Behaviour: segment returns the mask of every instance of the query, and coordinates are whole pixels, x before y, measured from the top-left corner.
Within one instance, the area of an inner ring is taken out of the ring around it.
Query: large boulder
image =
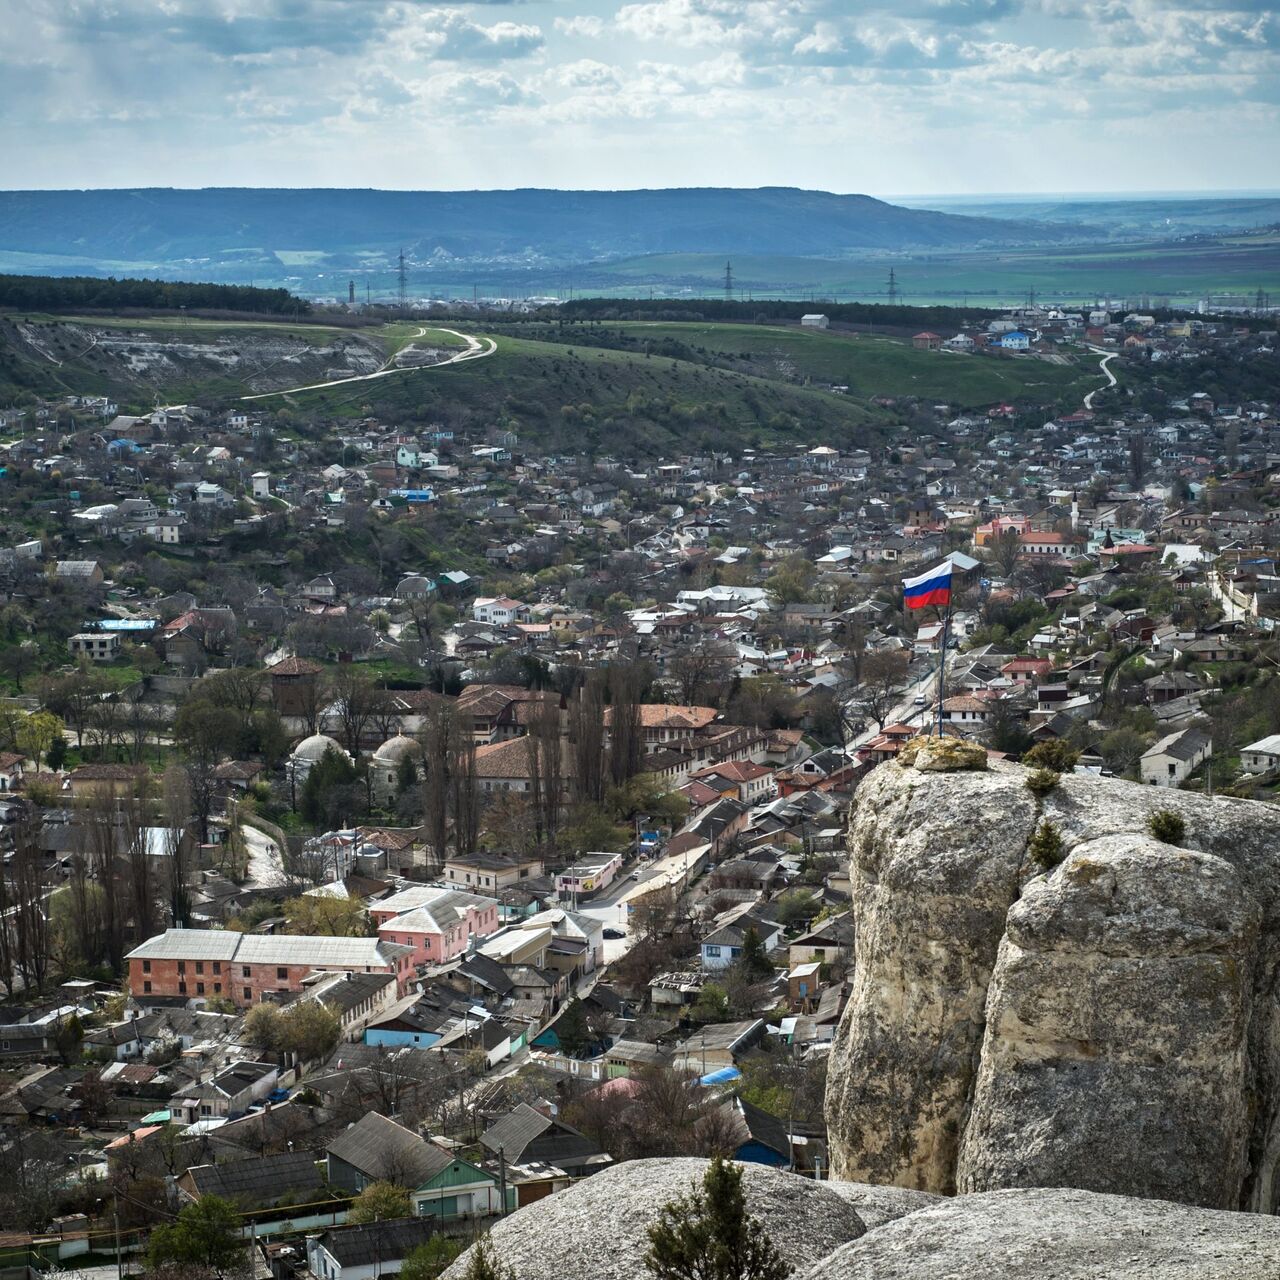
[[[631,1161],[609,1168],[554,1196],[524,1208],[496,1222],[490,1233],[495,1252],[521,1280],[649,1280],[643,1258],[649,1246],[647,1230],[657,1219],[662,1206],[700,1185],[709,1162],[703,1159],[675,1158]],[[865,1226],[855,1207],[824,1184],[759,1165],[743,1164],[743,1190],[747,1207],[795,1267],[805,1267],[819,1260],[841,1245],[864,1234]],[[445,1280],[461,1280],[470,1259],[468,1250],[445,1273]]]
[[[1214,1211],[1177,1204],[1071,1190],[1037,1189],[990,1192],[947,1200],[883,1225],[794,1276],[792,1280],[1274,1280],[1280,1273],[1280,1221],[1260,1215]]]
[[[1028,789],[1031,770],[999,763],[984,771],[922,769],[919,762],[882,765],[858,789],[850,836],[856,951],[852,993],[831,1054],[827,1102],[833,1176],[947,1194],[1007,1187],[1072,1186],[1228,1208],[1275,1212],[1280,1151],[1280,1008],[1274,996],[1280,956],[1280,822],[1272,806],[1069,774],[1047,792]],[[1177,846],[1153,839],[1149,818],[1160,809],[1174,811],[1184,822]],[[1043,840],[1028,848],[1046,820],[1058,827],[1063,861],[1045,869]]]
[[[881,1186],[833,1180],[825,1182],[824,1186],[854,1206],[868,1231],[886,1223],[940,1202],[942,1197],[901,1187]]]

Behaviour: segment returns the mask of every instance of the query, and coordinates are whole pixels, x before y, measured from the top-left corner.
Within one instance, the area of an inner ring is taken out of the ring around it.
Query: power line
[[[402,247],[398,259],[398,281],[399,309],[403,312],[407,306],[407,275],[405,254]]]
[[[725,267],[724,287],[725,295],[725,302],[733,302],[733,274],[731,261],[727,261]]]
[[[895,270],[891,267],[888,278],[888,303],[892,306],[898,301],[899,293],[897,285]]]

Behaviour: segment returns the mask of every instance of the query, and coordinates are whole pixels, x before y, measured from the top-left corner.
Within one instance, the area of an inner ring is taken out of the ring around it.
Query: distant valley
[[[1011,305],[1030,296],[1068,305],[1113,298],[1194,308],[1202,297],[1280,291],[1280,200],[1189,199],[1041,200],[939,198],[939,208],[908,207],[872,198],[790,188],[705,188],[575,192],[541,189],[448,192],[320,189],[142,189],[0,192],[0,271],[31,274],[145,277],[277,286],[304,297],[344,301],[353,288],[358,302],[395,299],[402,250],[408,299],[604,296],[779,298]]]

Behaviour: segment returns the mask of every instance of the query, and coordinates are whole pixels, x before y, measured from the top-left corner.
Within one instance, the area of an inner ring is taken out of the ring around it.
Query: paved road
[[[1090,346],[1089,350],[1096,354],[1102,356],[1099,366],[1101,372],[1107,377],[1108,381],[1105,387],[1096,388],[1085,396],[1083,402],[1085,410],[1091,410],[1094,396],[1100,391],[1105,390],[1116,385],[1117,379],[1111,372],[1108,366],[1111,361],[1116,358],[1119,352],[1106,352],[1102,349]]]
[[[931,712],[931,708],[916,705],[915,698],[921,694],[936,696],[938,672],[937,666],[929,665],[922,674],[915,677],[903,691],[901,699],[890,712],[886,719],[885,724],[923,724],[925,715]],[[879,735],[880,730],[872,723],[847,744],[848,748],[860,748]]]
[[[426,365],[395,365],[393,357],[374,373],[298,386],[270,392],[253,394],[240,397],[242,401],[252,401],[301,392],[328,388],[373,380],[390,376],[427,370],[484,358],[493,354],[497,347],[493,339],[485,337],[480,338],[451,329],[432,327],[439,331],[461,339],[468,344],[466,349],[434,364]],[[428,328],[419,328],[416,338],[425,337]]]
[[[242,822],[241,828],[248,854],[247,872],[249,884],[261,887],[275,887],[285,883],[285,876],[280,848],[275,840],[256,828]]]

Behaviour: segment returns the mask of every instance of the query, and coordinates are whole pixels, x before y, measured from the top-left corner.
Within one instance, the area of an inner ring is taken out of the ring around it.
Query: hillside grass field
[[[631,352],[539,341],[496,333],[496,354],[483,359],[281,398],[301,412],[356,416],[369,412],[389,417],[401,415],[425,422],[436,420],[504,424],[545,448],[569,452],[648,455],[686,452],[694,448],[765,446],[823,440],[846,446],[871,442],[887,416],[855,398],[693,362]]]
[[[1095,357],[1059,364],[1028,356],[1003,357],[914,350],[909,340],[889,336],[778,325],[625,322],[612,325],[637,343],[652,348],[670,340],[711,355],[750,362],[762,375],[782,379],[807,378],[848,387],[851,397],[914,396],[945,400],[965,408],[982,408],[1003,400],[1030,399],[1045,402],[1083,395],[1102,383]]]

